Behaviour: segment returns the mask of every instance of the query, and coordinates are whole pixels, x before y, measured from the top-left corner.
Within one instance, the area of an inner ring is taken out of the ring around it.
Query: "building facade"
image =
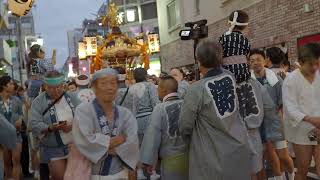
[[[155,0],[110,0],[110,3],[114,3],[119,9],[119,16],[121,23],[122,21],[121,28],[122,32],[127,34],[129,37],[133,37],[137,36],[141,33],[159,33],[158,26],[157,1]]]
[[[179,67],[189,65],[194,63],[193,52],[193,41],[181,41],[179,37],[179,32],[184,26],[186,22],[204,19],[208,19],[209,33],[208,38],[218,40],[219,36],[228,30],[227,18],[232,11],[240,9],[246,11],[249,15],[250,19],[246,34],[252,44],[252,48],[262,48],[281,45],[282,43],[288,51],[289,60],[293,62],[297,60],[297,55],[298,41],[304,38],[320,33],[319,27],[320,21],[319,17],[320,15],[320,2],[316,0],[304,1],[306,0],[245,0],[241,1],[231,0],[197,0],[193,1],[181,0],[174,0],[170,1],[158,1],[157,4],[159,16],[159,25],[161,41],[161,61],[163,71],[168,71],[173,67]]]
[[[67,32],[68,42],[68,54],[69,54],[68,56],[72,58],[73,57],[77,57],[78,55],[78,42],[82,40],[83,36],[82,33],[82,29],[80,28],[76,29],[75,29]]]
[[[2,38],[0,38],[0,76],[4,75],[5,74],[12,74],[13,69],[12,67],[11,50],[7,48],[9,46],[7,42]],[[8,22],[8,12],[3,0],[0,0],[0,32],[3,31],[7,31],[9,23]]]
[[[109,2],[114,4],[118,7],[119,11],[119,15],[118,16],[121,22],[121,26],[120,27],[122,32],[128,36],[133,38],[139,36],[143,33],[145,35],[144,38],[145,41],[148,41],[150,48],[151,40],[153,35],[159,35],[159,30],[157,4],[161,0],[110,0]],[[148,71],[149,74],[159,75],[161,70],[160,53],[156,52],[150,55],[150,68]]]
[[[13,73],[11,74],[15,80],[22,83],[27,80],[26,63],[28,50],[31,42],[29,38],[36,39],[34,21],[32,10],[27,15],[19,18],[8,13],[8,25],[6,29],[0,29],[0,38],[6,41],[10,47],[11,53],[12,69]]]

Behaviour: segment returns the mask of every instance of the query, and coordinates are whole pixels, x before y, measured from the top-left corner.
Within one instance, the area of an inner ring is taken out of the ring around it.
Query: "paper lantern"
[[[11,11],[13,15],[20,17],[23,16],[27,15],[31,9],[33,5],[34,1],[35,0],[8,0],[8,7],[9,11]]]
[[[86,52],[87,56],[95,56],[97,53],[97,38],[95,37],[84,37],[83,40],[85,44]]]
[[[87,55],[85,44],[84,42],[79,42],[78,45],[78,54],[80,61],[82,59],[86,59]]]
[[[159,35],[157,34],[150,34],[149,33],[148,38],[149,49],[151,53],[160,52],[160,48]]]

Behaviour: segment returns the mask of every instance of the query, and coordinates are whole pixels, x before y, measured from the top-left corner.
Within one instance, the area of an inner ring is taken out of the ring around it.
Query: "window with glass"
[[[21,18],[21,23],[31,23],[31,18],[29,17],[25,17]]]
[[[139,21],[139,17],[138,8],[137,6],[132,6],[134,7],[127,7],[126,10],[126,23],[130,23],[137,22]]]
[[[113,3],[117,6],[121,6],[124,5],[124,0],[112,0],[111,3]]]
[[[15,24],[16,22],[16,18],[14,17],[10,17],[8,18],[9,24]]]
[[[197,15],[200,14],[200,0],[195,0],[195,11]]]
[[[154,3],[150,3],[141,5],[142,19],[142,20],[146,20],[153,19],[157,18],[157,7],[156,2],[152,2]]]
[[[125,0],[126,2],[126,4],[136,4],[137,2],[137,0]]]
[[[140,0],[140,3],[144,3],[154,1],[156,0]]]
[[[178,23],[177,18],[176,5],[176,1],[174,0],[172,1],[170,1],[167,5],[167,10],[168,26],[169,30],[170,28],[174,28],[177,24]]]

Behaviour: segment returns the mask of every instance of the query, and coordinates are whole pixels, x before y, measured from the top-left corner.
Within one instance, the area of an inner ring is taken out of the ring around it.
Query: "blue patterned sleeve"
[[[54,67],[50,60],[51,59],[43,59],[45,60],[41,60],[39,63],[39,64],[42,70],[43,68],[44,72],[47,72],[55,70],[54,69]]]

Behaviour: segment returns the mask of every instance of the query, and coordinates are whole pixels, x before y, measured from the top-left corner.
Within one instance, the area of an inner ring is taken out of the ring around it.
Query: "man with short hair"
[[[320,137],[320,113],[319,109],[320,105],[320,76],[319,71],[320,49],[320,45],[315,43],[311,43],[299,48],[298,54],[299,64],[302,66],[288,75],[284,81],[282,90],[284,110],[284,120],[285,133],[287,140],[293,144],[295,154],[296,158],[295,161],[297,169],[296,176],[296,180],[307,180],[307,175],[312,157],[313,155],[316,165],[316,170],[319,177],[320,175],[320,147],[319,143]]]
[[[10,76],[2,76],[0,79],[0,114],[4,116],[11,124],[15,126],[17,130],[16,134],[17,138],[17,142],[15,147],[11,150],[7,149],[4,150],[4,165],[6,176],[6,178],[11,178],[11,175],[14,180],[19,180],[21,172],[21,165],[20,163],[22,147],[22,140],[21,131],[23,115],[22,108],[22,102],[16,97],[12,95],[15,93],[15,88],[13,80]],[[10,168],[12,164],[13,168]]]
[[[159,99],[163,102],[158,104],[157,104],[152,113],[150,125],[147,129],[141,146],[140,161],[144,164],[144,168],[150,175],[155,174],[153,165],[157,162],[156,159],[158,155],[161,160],[161,179],[168,180],[188,180],[188,160],[187,145],[180,134],[179,131],[178,123],[180,115],[181,107],[183,101],[179,98],[177,91],[178,91],[178,82],[171,76],[161,77],[158,89]],[[174,162],[175,164],[175,169],[169,165]]]
[[[229,71],[221,69],[222,57],[222,50],[221,46],[218,42],[208,41],[204,41],[199,44],[196,53],[197,59],[200,65],[200,71],[204,78],[192,84],[189,89],[185,97],[180,116],[179,129],[182,136],[190,140],[189,148],[189,179],[194,180],[198,179],[205,180],[211,180],[215,179],[224,180],[250,180],[250,155],[248,134],[245,125],[240,116],[236,88],[236,81],[233,75]]]
[[[174,69],[171,69],[170,75],[175,78],[178,83],[178,93],[179,97],[183,99],[189,87],[189,83],[185,80],[184,81],[183,71],[177,68],[172,68]]]
[[[250,53],[249,59],[250,63],[251,71],[251,77],[257,80],[266,88],[276,107],[277,112],[277,116],[264,124],[266,126],[262,126],[259,133],[265,133],[263,136],[267,137],[263,141],[265,147],[268,154],[268,158],[275,177],[278,180],[286,179],[283,170],[286,170],[289,174],[289,180],[294,180],[294,166],[293,161],[289,155],[287,143],[284,136],[283,126],[280,117],[283,103],[282,98],[282,84],[283,82],[281,77],[277,76],[275,72],[265,67],[265,52],[254,48]],[[270,128],[264,128],[266,127],[272,127]]]

